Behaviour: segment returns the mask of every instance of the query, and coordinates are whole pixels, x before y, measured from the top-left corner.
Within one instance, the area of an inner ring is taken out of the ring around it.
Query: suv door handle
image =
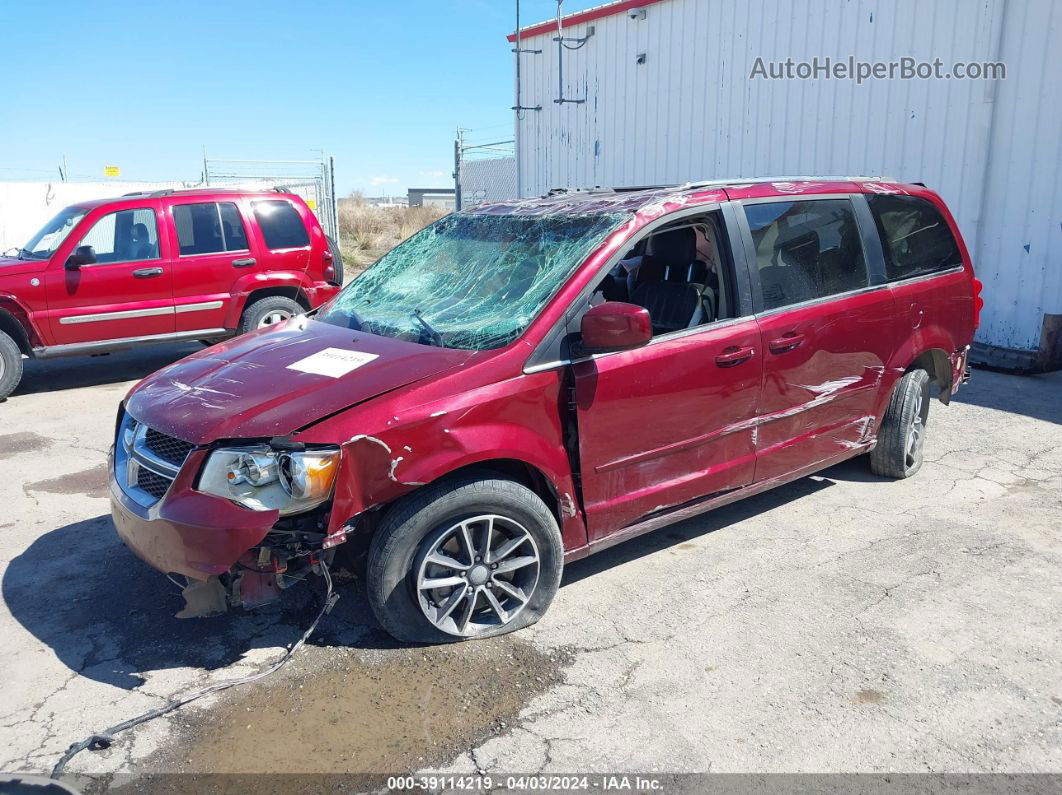
[[[162,275],[164,271],[161,267],[154,267],[150,268],[144,268],[135,270],[131,273],[135,278],[142,279],[157,277]]]
[[[773,353],[783,353],[794,349],[800,346],[805,340],[805,335],[793,332],[789,332],[781,337],[768,341],[769,350]]]
[[[731,367],[749,360],[755,353],[754,347],[732,347],[727,349],[722,353],[716,356],[716,364],[720,367]]]
[[[232,260],[231,264],[235,267],[248,267],[252,266],[256,264],[256,260],[252,256],[247,258],[239,258]]]

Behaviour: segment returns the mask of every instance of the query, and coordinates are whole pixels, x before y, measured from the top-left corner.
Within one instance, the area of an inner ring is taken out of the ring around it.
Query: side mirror
[[[583,349],[590,354],[632,349],[646,344],[652,339],[652,327],[649,313],[644,307],[622,302],[605,302],[588,310],[583,316],[581,322],[581,340]]]
[[[78,270],[84,265],[96,264],[97,259],[93,247],[88,245],[83,245],[77,247],[68,259],[65,266],[67,270]]]

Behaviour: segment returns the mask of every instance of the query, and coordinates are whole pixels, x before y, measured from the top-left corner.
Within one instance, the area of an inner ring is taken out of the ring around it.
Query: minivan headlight
[[[244,447],[220,448],[210,454],[200,477],[198,491],[228,499],[250,509],[262,511],[277,509],[284,516],[308,511],[322,503],[330,496],[338,468],[340,453],[338,447],[297,451],[276,451],[266,445],[252,445]]]

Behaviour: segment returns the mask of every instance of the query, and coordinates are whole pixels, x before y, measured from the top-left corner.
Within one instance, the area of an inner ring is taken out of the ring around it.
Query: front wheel
[[[530,625],[543,616],[559,586],[563,562],[563,548],[557,520],[536,493],[518,483],[488,476],[441,482],[411,496],[406,503],[395,508],[374,536],[369,551],[367,588],[370,605],[381,624],[393,637],[406,642],[437,643],[501,635]]]
[[[282,296],[270,296],[256,300],[244,309],[239,322],[237,333],[244,334],[257,329],[269,328],[303,312],[303,307],[293,300]]]
[[[917,369],[906,373],[895,386],[879,432],[877,444],[870,454],[871,470],[878,475],[901,479],[913,476],[920,468],[923,462],[926,421],[928,417],[930,377],[925,370]]]
[[[23,369],[22,355],[17,343],[7,334],[0,330],[0,401],[6,399],[14,390],[21,380]]]

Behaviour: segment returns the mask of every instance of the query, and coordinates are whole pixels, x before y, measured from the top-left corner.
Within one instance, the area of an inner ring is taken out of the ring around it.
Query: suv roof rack
[[[144,197],[157,198],[171,195],[175,193],[193,193],[198,191],[202,192],[223,193],[235,193],[256,192],[256,191],[244,188],[234,187],[195,186],[184,188],[169,188],[152,191],[135,191],[123,194],[121,198],[132,197]],[[290,187],[279,185],[275,185],[268,187],[262,187],[259,192],[291,193]]]

